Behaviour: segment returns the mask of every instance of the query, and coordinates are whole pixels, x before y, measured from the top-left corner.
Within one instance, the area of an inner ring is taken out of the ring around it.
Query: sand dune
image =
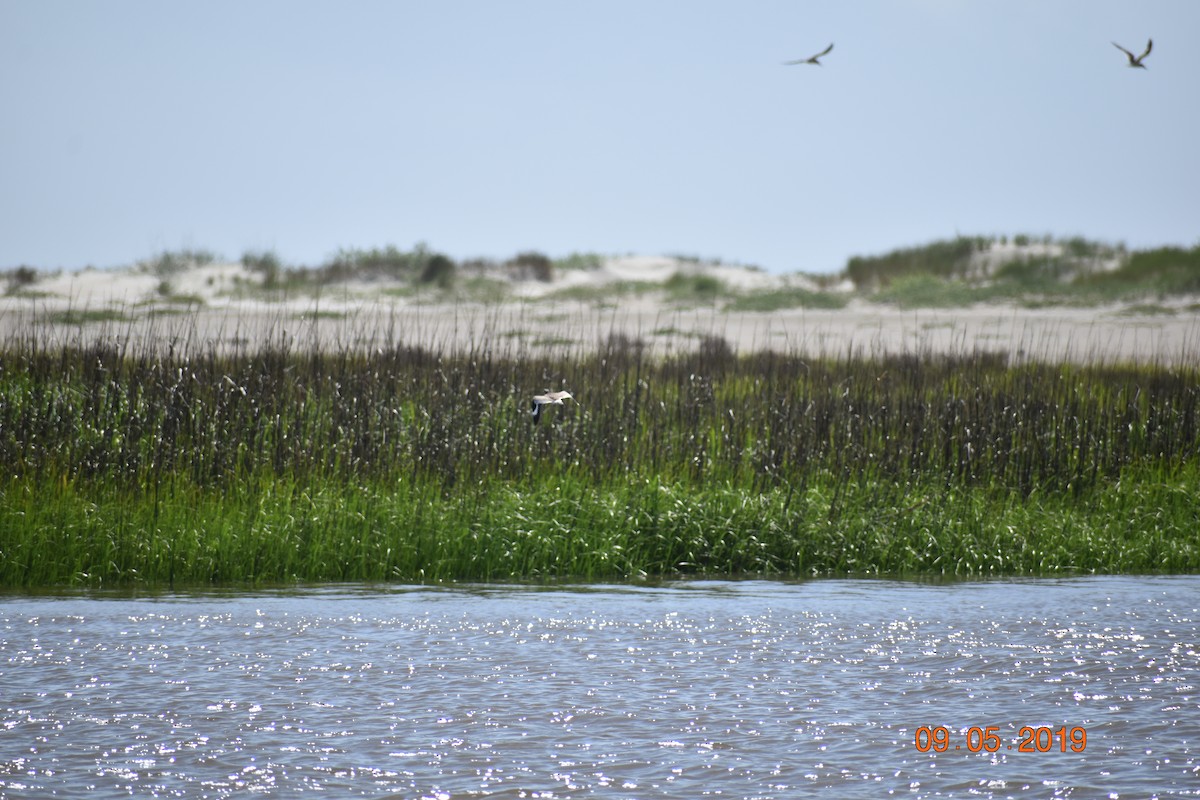
[[[503,301],[487,297],[439,303],[435,294],[390,296],[387,282],[363,281],[327,286],[320,292],[268,295],[257,288],[262,278],[238,264],[214,264],[190,269],[165,279],[141,270],[91,270],[53,275],[0,299],[0,336],[7,340],[32,333],[47,342],[119,337],[137,341],[219,349],[254,347],[269,342],[303,346],[370,348],[401,344],[447,349],[498,348],[515,352],[598,347],[618,335],[662,355],[695,348],[712,336],[743,352],[766,348],[815,355],[994,351],[1017,357],[1053,360],[1200,363],[1200,316],[1189,306],[1152,312],[1124,307],[1030,309],[1010,306],[907,310],[852,299],[844,309],[732,313],[709,307],[673,305],[659,292],[604,295],[605,287],[634,282],[661,283],[680,272],[714,276],[731,289],[764,291],[791,286],[812,287],[803,277],[773,275],[750,269],[660,257],[609,258],[596,269],[560,271],[553,282],[517,281]],[[588,299],[553,299],[563,288],[594,288]]]

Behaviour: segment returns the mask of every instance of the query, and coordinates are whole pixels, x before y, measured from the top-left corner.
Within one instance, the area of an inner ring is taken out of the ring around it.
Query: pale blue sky
[[[317,265],[341,248],[411,247],[420,242],[456,258],[506,258],[520,251],[687,254],[761,266],[773,272],[840,270],[848,257],[964,234],[1075,234],[1136,248],[1200,242],[1200,3],[1193,0],[904,0],[845,2],[718,2],[707,0],[328,2],[309,0],[166,2],[159,0],[0,0],[0,269],[26,264],[42,268],[123,265],[168,249],[205,248],[236,260],[247,250],[273,250],[290,265]],[[1156,43],[1145,70],[1129,69],[1112,39],[1139,53],[1150,36]],[[821,67],[781,65],[816,52],[835,42]]]

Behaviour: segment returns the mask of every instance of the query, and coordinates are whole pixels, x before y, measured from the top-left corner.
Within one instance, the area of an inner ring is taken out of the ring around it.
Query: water
[[[173,595],[137,598],[86,596],[0,598],[0,792],[6,798],[62,796],[225,797],[243,794],[453,798],[674,797],[1176,797],[1200,794],[1200,577],[1121,577],[928,585],[879,581],[709,582],[662,586],[395,588],[350,587],[282,593]],[[946,752],[919,752],[915,739],[921,726],[948,728]],[[1024,726],[1065,730],[1054,739],[1031,739],[1032,752],[1018,751]],[[1087,732],[1082,753],[1067,738],[1075,727]],[[987,726],[997,726],[990,751],[978,750]]]

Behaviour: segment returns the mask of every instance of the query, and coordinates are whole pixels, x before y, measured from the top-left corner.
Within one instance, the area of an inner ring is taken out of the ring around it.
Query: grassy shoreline
[[[754,497],[733,489],[703,490],[644,484],[621,491],[567,495],[549,486],[525,492],[507,488],[465,494],[447,502],[413,497],[410,489],[322,489],[297,494],[272,483],[264,496],[233,498],[215,493],[174,492],[156,504],[56,487],[45,491],[6,488],[2,527],[5,544],[0,587],[127,586],[172,587],[330,582],[414,582],[564,579],[601,580],[698,575],[798,577],[837,575],[949,575],[959,577],[1145,572],[1194,573],[1200,560],[1194,487],[1200,475],[1190,469],[1169,484],[1130,475],[1082,505],[1061,496],[1027,501],[931,485],[912,487],[861,486],[840,493],[832,486],[811,487],[800,497],[778,489]]]
[[[651,359],[633,342],[618,338],[596,351],[520,357],[485,344],[466,354],[395,345],[368,352],[265,347],[231,354],[200,350],[169,352],[122,342],[45,345],[30,336],[0,347],[0,588],[256,585],[337,581],[602,580],[689,575],[1016,575],[1200,571],[1200,371],[1191,366],[1017,363],[993,353],[820,358],[768,352],[737,356],[720,338],[708,338],[693,352]],[[528,394],[560,386],[574,390],[582,405],[557,408],[535,427],[524,410]]]

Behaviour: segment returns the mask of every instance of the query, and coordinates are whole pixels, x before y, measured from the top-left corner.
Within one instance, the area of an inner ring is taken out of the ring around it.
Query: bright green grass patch
[[[124,312],[116,309],[69,309],[50,312],[46,315],[48,320],[54,323],[65,325],[80,325],[92,323],[121,322],[128,319]]]
[[[876,293],[872,299],[878,302],[894,304],[904,308],[953,308],[969,306],[974,303],[996,299],[998,293],[992,288],[975,286],[965,282],[922,273],[915,273],[896,278],[887,286]]]
[[[728,311],[741,312],[768,312],[793,308],[837,310],[845,307],[849,300],[848,296],[839,293],[824,291],[813,291],[798,287],[789,287],[775,290],[767,290],[744,293],[737,296],[724,308]]]
[[[957,490],[931,480],[907,486],[833,480],[798,491],[783,487],[756,494],[727,486],[698,487],[637,477],[620,486],[597,487],[547,480],[525,487],[496,484],[444,497],[434,487],[330,485],[305,489],[270,479],[231,494],[180,486],[162,487],[155,497],[79,491],[67,484],[5,487],[0,512],[0,586],[274,584],[294,582],[496,580],[554,578],[605,580],[651,576],[932,574],[961,576],[1195,571],[1200,561],[1200,475],[1192,468],[1165,482],[1135,469],[1114,484],[1082,498],[1027,498]]]
[[[540,300],[554,303],[570,301],[599,306],[612,306],[621,298],[641,296],[660,289],[661,285],[646,281],[612,281],[600,284],[581,284],[553,290],[542,296]]]

